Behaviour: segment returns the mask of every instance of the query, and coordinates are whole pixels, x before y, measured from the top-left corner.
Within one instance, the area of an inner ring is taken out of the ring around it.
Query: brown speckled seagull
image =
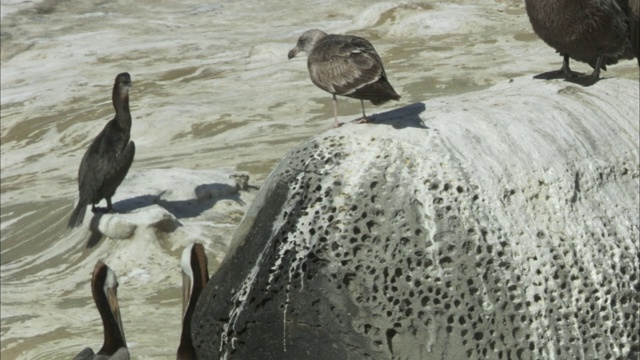
[[[307,65],[312,82],[320,88],[332,94],[335,121],[332,127],[337,127],[341,125],[337,115],[337,95],[360,99],[362,107],[363,116],[355,122],[366,123],[368,119],[365,113],[363,100],[370,100],[375,106],[391,100],[399,100],[399,96],[388,81],[382,61],[372,45],[368,40],[356,36],[328,34],[320,30],[314,29],[307,31],[300,36],[295,47],[288,52],[288,59],[294,58],[301,51],[307,53],[308,57]]]
[[[525,0],[526,10],[535,33],[544,41],[559,52],[564,58],[561,70],[547,72],[533,77],[539,79],[547,79],[562,78],[586,86],[594,85],[599,79],[600,70],[606,70],[606,65],[616,64],[620,59],[630,59],[637,58],[640,67],[639,40],[639,32],[640,0]],[[571,70],[569,66],[569,58],[587,63],[594,69],[591,75],[583,76]]]

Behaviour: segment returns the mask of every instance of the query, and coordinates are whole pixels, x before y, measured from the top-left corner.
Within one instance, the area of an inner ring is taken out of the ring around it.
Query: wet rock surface
[[[610,79],[587,89],[560,82],[532,81],[529,77],[503,83],[484,91],[428,101],[376,116],[374,124],[347,125],[316,137],[289,152],[263,186],[236,233],[228,255],[203,292],[194,317],[193,333],[199,358],[206,359],[525,359],[559,358],[624,359],[638,352],[638,284],[639,190],[637,81]]]

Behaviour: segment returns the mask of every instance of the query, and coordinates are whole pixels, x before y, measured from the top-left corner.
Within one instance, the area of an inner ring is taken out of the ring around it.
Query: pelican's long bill
[[[185,248],[182,254],[181,260],[182,278],[183,283],[182,300],[182,310],[183,318],[186,314],[186,311],[189,304],[191,293],[193,286],[193,272],[190,263],[191,253],[194,243]]]
[[[122,342],[126,345],[126,341],[125,334],[123,329],[122,320],[120,313],[118,301],[117,296],[117,289],[119,285],[115,274],[110,268],[103,263],[106,268],[106,278],[103,289],[105,296],[106,294],[107,301],[109,308],[118,327],[120,334]]]

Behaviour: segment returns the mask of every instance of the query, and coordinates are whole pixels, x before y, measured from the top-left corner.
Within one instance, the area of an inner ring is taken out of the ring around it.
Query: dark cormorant
[[[88,347],[81,351],[73,360],[129,360],[130,356],[128,350],[123,329],[117,298],[117,291],[118,283],[115,273],[103,262],[100,259],[94,267],[91,284],[92,292],[93,297],[102,320],[104,333],[104,342],[102,347],[96,355],[92,349]]]
[[[108,122],[86,151],[81,162],[78,174],[79,200],[68,222],[68,227],[76,227],[82,224],[87,205],[91,204],[93,213],[97,211],[95,205],[106,198],[108,212],[113,211],[111,198],[125,177],[133,161],[135,150],[135,145],[133,141],[129,141],[132,120],[129,108],[129,90],[132,85],[129,73],[120,73],[116,77],[112,95],[112,100],[116,113],[114,118]]]
[[[203,245],[196,243],[184,249],[181,259],[181,265],[183,277],[183,328],[180,343],[177,354],[177,360],[188,360],[197,359],[192,341],[191,326],[192,316],[196,306],[198,298],[209,280],[207,260]]]
[[[332,127],[341,126],[337,114],[337,100],[336,95],[340,95],[360,99],[362,108],[363,116],[358,122],[363,123],[368,121],[365,113],[363,100],[370,100],[375,106],[390,100],[400,100],[399,96],[388,81],[382,61],[371,43],[367,40],[361,37],[345,35],[328,35],[323,31],[315,29],[307,31],[300,36],[295,47],[287,53],[289,59],[293,58],[301,51],[307,53],[308,57],[307,65],[312,82],[320,88],[332,94],[335,121]]]
[[[640,66],[639,42],[638,37],[639,28],[638,18],[640,14],[640,0],[525,0],[526,7],[529,18],[535,32],[540,38],[564,56],[562,69],[537,75],[533,78],[544,79],[565,78],[569,81],[586,86],[590,86],[599,80],[600,69],[606,70],[606,65],[616,64],[619,59],[629,59],[638,58],[638,65]],[[587,63],[594,69],[591,75],[581,76],[569,68],[569,58]]]

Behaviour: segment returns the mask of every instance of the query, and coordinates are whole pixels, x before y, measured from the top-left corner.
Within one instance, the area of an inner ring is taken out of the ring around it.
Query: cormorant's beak
[[[190,299],[192,290],[192,281],[190,277],[183,271],[182,273],[183,285],[183,291],[182,295],[183,305],[183,312],[182,310],[183,318],[186,313],[187,308],[189,304]]]
[[[296,46],[295,48],[291,49],[288,54],[288,59],[292,59],[294,57],[298,54],[299,50]]]
[[[119,306],[117,298],[117,290],[114,286],[113,288],[108,288],[106,294],[110,309],[112,313],[120,331],[124,344],[126,344],[126,340],[123,328],[122,321],[119,309]]]
[[[132,81],[128,80],[126,80],[122,82],[122,88],[121,95],[120,95],[122,100],[128,99],[130,90],[132,86]]]

